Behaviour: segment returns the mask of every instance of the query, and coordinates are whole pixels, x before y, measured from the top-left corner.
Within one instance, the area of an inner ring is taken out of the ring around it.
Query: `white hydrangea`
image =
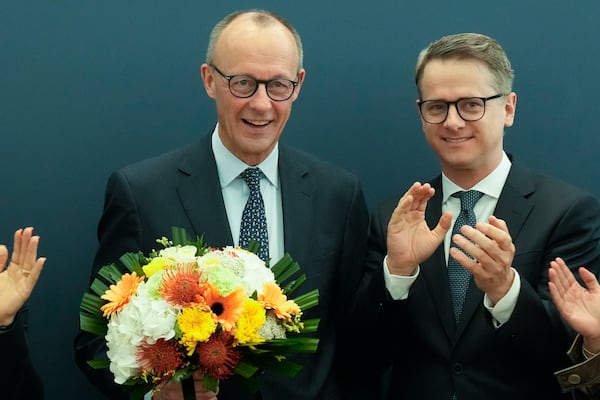
[[[138,288],[136,295],[132,296],[128,304],[119,312],[112,315],[108,323],[108,330],[106,337],[108,349],[107,354],[110,360],[110,369],[115,376],[115,382],[121,384],[138,374],[140,367],[136,359],[137,347],[144,342],[154,343],[161,338],[168,340],[175,336],[174,326],[179,311],[164,300],[153,298],[145,288],[145,283],[141,282]]]
[[[241,285],[248,296],[252,295],[255,291],[258,293],[263,293],[263,284],[266,282],[275,282],[275,278],[273,273],[257,255],[251,252],[238,248],[227,246],[221,250],[217,250],[206,254],[198,259],[198,264],[201,269],[208,269],[213,266],[218,264],[232,271],[241,280]]]

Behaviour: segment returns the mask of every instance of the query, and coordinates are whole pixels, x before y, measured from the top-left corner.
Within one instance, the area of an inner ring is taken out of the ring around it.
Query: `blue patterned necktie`
[[[448,274],[453,308],[456,322],[458,322],[462,309],[471,274],[470,272],[461,265],[453,258],[449,256],[448,267]],[[475,227],[476,219],[473,209],[475,204],[481,197],[484,193],[474,190],[462,191],[452,194],[452,196],[460,199],[461,203],[461,210],[454,224],[452,235],[456,234],[460,234],[460,228],[464,225],[469,225]],[[457,247],[463,252],[465,251],[456,245],[451,240],[451,247]]]
[[[251,240],[256,240],[260,245],[258,255],[262,260],[267,261],[269,250],[267,225],[263,198],[260,191],[260,180],[263,175],[262,171],[258,168],[246,168],[240,175],[245,181],[249,188],[250,192],[247,202],[243,211],[240,229],[240,235],[239,246],[245,248],[247,247]]]

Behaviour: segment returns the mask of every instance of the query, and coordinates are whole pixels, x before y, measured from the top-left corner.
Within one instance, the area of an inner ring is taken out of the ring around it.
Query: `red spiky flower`
[[[219,331],[211,336],[207,342],[201,343],[197,346],[196,351],[199,358],[200,369],[207,375],[211,376],[219,380],[226,378],[234,374],[233,369],[239,362],[241,356],[239,351],[234,348],[235,339],[230,333],[223,331]]]

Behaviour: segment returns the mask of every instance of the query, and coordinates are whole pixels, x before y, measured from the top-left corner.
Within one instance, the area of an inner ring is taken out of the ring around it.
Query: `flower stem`
[[[193,376],[189,376],[189,377],[184,379],[181,381],[182,385],[183,396],[184,400],[196,400]]]

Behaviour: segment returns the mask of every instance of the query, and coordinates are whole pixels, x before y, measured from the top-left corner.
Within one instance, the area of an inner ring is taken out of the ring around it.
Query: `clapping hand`
[[[596,353],[600,352],[600,285],[595,275],[584,267],[579,268],[579,273],[586,287],[582,286],[575,278],[572,272],[561,258],[557,258],[550,263],[549,278],[549,289],[553,301],[561,315],[577,332],[583,336],[585,348],[591,352]]]

